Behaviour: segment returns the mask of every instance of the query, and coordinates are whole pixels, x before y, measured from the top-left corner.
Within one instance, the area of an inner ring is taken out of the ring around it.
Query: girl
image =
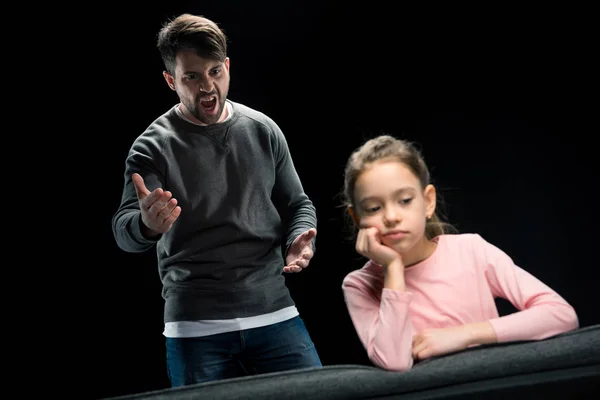
[[[578,328],[579,322],[574,309],[552,289],[513,263],[509,256],[477,234],[459,234],[451,231],[452,227],[441,222],[436,213],[436,190],[430,182],[429,172],[419,152],[411,143],[383,135],[368,141],[350,156],[345,169],[344,196],[348,212],[358,230],[356,251],[370,260],[360,269],[349,273],[343,281],[342,289],[350,317],[369,358],[376,365],[387,370],[406,371],[417,361],[458,351],[477,345],[502,342],[542,339]],[[494,301],[496,297],[506,298],[519,311],[500,318]]]

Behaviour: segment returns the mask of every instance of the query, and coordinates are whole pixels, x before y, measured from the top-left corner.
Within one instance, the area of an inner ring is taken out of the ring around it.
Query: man
[[[284,272],[298,272],[307,267],[314,253],[316,230],[316,210],[302,187],[283,134],[275,122],[262,113],[228,99],[230,60],[227,56],[227,38],[217,24],[203,17],[184,14],[164,24],[159,33],[157,45],[166,69],[163,74],[168,86],[177,93],[180,102],[155,120],[133,143],[126,159],[125,180],[121,203],[112,220],[113,232],[118,246],[126,252],[143,252],[156,245],[159,275],[163,285],[164,315],[168,372],[173,387],[220,379],[292,369],[321,366],[319,356],[285,284]]]

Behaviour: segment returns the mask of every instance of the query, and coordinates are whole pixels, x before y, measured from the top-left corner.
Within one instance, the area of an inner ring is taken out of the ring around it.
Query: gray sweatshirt
[[[111,222],[116,243],[122,250],[134,253],[144,252],[156,245],[158,270],[163,286],[162,295],[165,300],[164,322],[239,318],[269,313],[294,304],[281,271],[285,263],[284,254],[297,236],[310,228],[316,228],[316,210],[304,191],[294,166],[284,135],[274,121],[262,113],[228,100],[233,108],[233,116],[221,124],[200,126],[187,122],[178,116],[174,107],[154,121],[132,144],[125,163],[125,180],[121,203]],[[156,238],[146,238],[141,231],[141,216],[136,192],[131,177],[134,172],[141,174],[149,191],[160,187],[172,193],[183,211],[170,231]]]

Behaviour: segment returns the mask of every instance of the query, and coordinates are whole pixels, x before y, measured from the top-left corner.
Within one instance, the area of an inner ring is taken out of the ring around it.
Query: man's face
[[[188,118],[204,124],[214,124],[222,121],[227,116],[223,113],[229,89],[229,57],[222,62],[200,57],[192,49],[179,51],[176,56],[175,77],[164,71],[164,77],[171,88],[175,90],[184,108],[183,112]]]

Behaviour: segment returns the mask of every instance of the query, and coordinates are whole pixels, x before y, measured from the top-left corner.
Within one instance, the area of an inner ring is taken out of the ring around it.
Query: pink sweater
[[[367,262],[363,268],[350,273],[345,277],[342,287],[350,317],[370,360],[379,367],[391,370],[404,371],[412,368],[412,336],[426,328],[442,328],[477,322],[490,321],[499,342],[542,339],[564,332],[578,328],[579,322],[574,309],[552,289],[526,271],[515,265],[508,255],[476,234],[439,235],[437,249],[429,258],[405,270],[406,292],[383,288],[383,268],[372,261]],[[520,311],[500,318],[494,301],[496,297],[505,298]]]

